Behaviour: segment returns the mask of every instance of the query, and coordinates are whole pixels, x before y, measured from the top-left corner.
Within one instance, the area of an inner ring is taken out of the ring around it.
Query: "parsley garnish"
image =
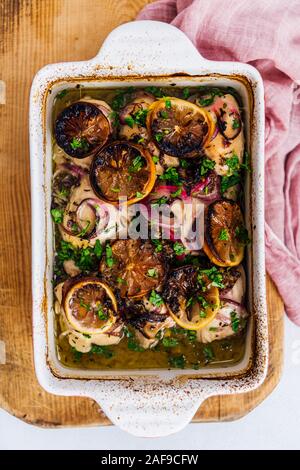
[[[238,226],[235,231],[235,233],[236,237],[241,244],[245,245],[249,244],[251,240],[249,238],[247,229],[243,226]]]
[[[159,133],[155,135],[155,138],[157,142],[161,142],[161,141],[163,138],[164,137],[162,133]]]
[[[156,87],[152,86],[150,86],[145,88],[145,91],[154,95],[155,97],[160,98],[164,96],[165,96],[164,93],[161,88]]]
[[[235,311],[232,311],[230,314],[231,322],[231,326],[234,333],[237,333],[239,328],[240,322],[240,320]]]
[[[69,90],[65,89],[63,90],[57,94],[57,98],[60,99],[64,98],[68,92],[68,91]]]
[[[184,254],[186,250],[183,244],[179,242],[175,242],[173,245],[173,249],[176,255],[180,256],[180,255]]]
[[[98,354],[102,355],[106,358],[110,358],[114,356],[114,352],[110,350],[109,350],[107,346],[101,346],[93,344],[90,351],[91,354]]]
[[[214,161],[207,158],[203,158],[200,163],[200,175],[203,176],[207,174],[209,172],[207,171],[213,170],[215,166],[215,162]]]
[[[212,268],[208,269],[203,269],[199,270],[198,277],[198,281],[199,281],[201,285],[203,281],[202,276],[206,275],[211,282],[212,286],[218,287],[222,289],[223,287],[224,289],[224,285],[222,282],[223,278],[222,275],[214,265]]]
[[[130,116],[126,116],[124,120],[127,125],[131,128],[133,128],[133,127],[135,123],[134,119],[132,119],[134,118]]]
[[[153,305],[158,307],[162,305],[163,304],[163,300],[161,296],[153,290],[152,290],[150,295],[149,300],[151,303]]]
[[[185,367],[185,357],[182,355],[178,355],[180,356],[173,356],[169,358],[169,362],[170,366],[175,368],[184,369]]]
[[[55,223],[58,224],[62,223],[63,219],[63,215],[64,211],[63,209],[55,208],[51,210],[51,212],[52,218]]]
[[[207,363],[211,362],[214,358],[214,354],[213,351],[210,346],[205,346],[203,349],[204,356],[205,358],[205,362]]]
[[[171,101],[170,99],[166,99],[165,102],[166,109],[171,109],[172,106]]]
[[[148,276],[152,278],[156,278],[158,276],[157,269],[155,268],[150,268],[149,270],[148,268],[147,275]]]
[[[141,170],[142,166],[143,168],[144,161],[142,157],[142,156],[139,155],[133,159],[132,164],[131,164],[128,169],[130,173],[131,172],[135,173]]]
[[[112,267],[114,263],[114,260],[112,254],[112,249],[110,245],[108,243],[106,246],[106,263],[108,267]]]
[[[184,99],[188,99],[190,95],[190,91],[188,87],[187,87],[183,89],[182,94],[183,92],[183,97]]]
[[[88,150],[89,146],[88,142],[87,141],[84,137],[79,138],[73,137],[72,142],[71,140],[70,145],[73,150],[80,149],[84,150]]]
[[[219,233],[218,239],[222,241],[227,241],[229,240],[229,236],[227,230],[222,228]]]
[[[163,346],[167,348],[171,348],[177,346],[178,344],[178,340],[174,338],[170,338],[166,337],[164,338],[163,338],[162,342]]]
[[[179,180],[179,175],[175,167],[169,167],[163,174],[159,176],[159,179],[169,181],[175,184],[178,184]]]
[[[163,245],[161,241],[156,239],[153,239],[151,240],[155,247],[155,251],[158,253],[162,251],[163,249]]]

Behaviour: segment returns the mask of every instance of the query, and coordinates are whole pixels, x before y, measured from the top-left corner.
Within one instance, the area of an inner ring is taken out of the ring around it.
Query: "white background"
[[[293,325],[290,321],[286,319],[285,352],[285,365],[281,382],[272,394],[257,408],[244,418],[236,422],[207,424],[191,424],[182,431],[174,435],[158,439],[151,439],[137,438],[129,435],[115,427],[54,429],[42,429],[28,425],[0,410],[0,449],[129,449],[185,449],[278,449],[300,449],[300,328]]]

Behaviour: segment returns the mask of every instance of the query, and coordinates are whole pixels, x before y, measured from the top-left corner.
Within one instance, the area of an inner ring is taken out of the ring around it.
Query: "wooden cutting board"
[[[32,348],[31,305],[30,193],[28,130],[28,104],[31,81],[38,69],[49,63],[64,61],[85,60],[95,56],[103,41],[110,31],[120,24],[134,19],[141,8],[152,0],[31,0],[2,0],[0,6],[0,197],[0,319],[0,406],[12,414],[30,423],[43,426],[68,426],[105,425],[110,422],[92,399],[73,397],[60,397],[48,394],[38,384],[34,372]],[[283,303],[269,278],[267,282],[270,332],[270,363],[268,375],[264,383],[257,391],[241,395],[210,398],[203,404],[194,417],[194,421],[222,421],[236,419],[246,414],[267,397],[279,381],[282,366],[283,346]]]

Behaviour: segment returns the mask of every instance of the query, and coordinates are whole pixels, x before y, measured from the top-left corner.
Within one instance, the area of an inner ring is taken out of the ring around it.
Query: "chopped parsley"
[[[204,86],[199,86],[198,88],[202,95],[202,97],[200,97],[198,101],[201,107],[202,106],[208,106],[212,104],[213,103],[216,96],[222,96],[225,94],[218,88],[211,88]]]
[[[151,240],[155,247],[155,250],[157,253],[162,252],[163,248],[163,245],[161,241],[157,239],[153,239]]]
[[[80,149],[87,151],[89,147],[89,143],[87,141],[84,137],[79,138],[75,137],[73,137],[72,142],[71,140],[70,145],[73,150]]]
[[[167,348],[169,348],[176,347],[178,344],[178,340],[174,338],[166,337],[164,337],[162,341],[163,346]]]
[[[205,362],[207,363],[211,362],[214,358],[214,354],[212,348],[209,346],[205,346],[203,349],[204,356],[205,358]]]
[[[206,175],[209,171],[214,169],[215,165],[215,162],[212,160],[207,158],[203,158],[200,163],[200,175],[202,176]]]
[[[175,368],[184,369],[185,367],[185,363],[186,363],[184,355],[180,355],[178,356],[173,356],[169,358],[169,364],[170,366]]]
[[[108,318],[108,314],[103,310],[102,306],[99,306],[97,310],[97,315],[100,320],[107,320]]]
[[[152,289],[149,299],[150,303],[155,306],[158,307],[162,305],[163,305],[163,300],[161,296],[153,290]]]
[[[152,278],[154,278],[158,277],[157,269],[155,268],[150,268],[149,270],[148,268],[147,275],[148,276]]]
[[[161,97],[165,96],[165,95],[161,88],[153,86],[150,86],[145,88],[145,91],[152,94],[157,98],[161,98]]]
[[[52,218],[55,223],[58,224],[62,223],[63,219],[64,210],[63,209],[55,208],[51,210],[51,212]]]
[[[171,109],[172,106],[171,101],[170,99],[166,99],[165,102],[166,109]]]
[[[135,123],[134,119],[132,119],[134,118],[130,116],[126,116],[124,120],[127,125],[131,128],[133,128],[133,127]]]
[[[139,199],[144,197],[144,194],[140,192],[136,192],[136,197],[139,198]]]
[[[113,266],[114,262],[113,256],[112,253],[112,249],[110,245],[108,243],[106,246],[105,252],[106,250],[106,263],[109,268]]]
[[[240,128],[240,123],[239,119],[234,118],[232,124],[232,129],[236,129]]]
[[[132,164],[128,167],[129,172],[134,173],[138,173],[136,172],[140,171],[144,164],[144,160],[142,156],[138,155],[133,159]]]
[[[163,140],[164,135],[162,133],[158,133],[155,135],[155,139],[158,143],[161,142],[162,138]]]
[[[231,322],[231,327],[234,333],[237,333],[239,329],[240,321],[239,317],[238,317],[236,312],[234,311],[233,310],[230,314]]]
[[[114,111],[118,111],[123,107],[125,106],[128,96],[130,97],[130,95],[136,90],[132,87],[128,87],[118,91],[114,98],[112,102],[112,108]]]
[[[222,283],[223,279],[222,275],[214,265],[212,268],[208,269],[203,269],[199,270],[198,276],[198,280],[202,286],[203,280],[203,275],[206,275],[211,282],[211,285],[220,288],[224,288],[224,284]]]
[[[81,360],[82,356],[83,353],[79,351],[74,347],[72,347],[72,349],[74,360],[75,362],[79,362]]]
[[[154,155],[153,157],[152,155],[152,159],[155,164],[159,162],[159,157]]]
[[[185,253],[186,250],[183,244],[179,242],[175,242],[173,245],[173,249],[176,255],[179,256]]]
[[[169,167],[163,174],[159,176],[159,179],[172,182],[172,183],[177,184],[178,184],[179,180],[179,175],[175,167]]]
[[[104,357],[109,359],[110,358],[114,356],[114,352],[110,350],[107,346],[101,346],[93,344],[91,348],[90,353],[93,354],[103,355]]]
[[[190,95],[190,91],[188,87],[187,87],[183,89],[182,94],[183,92],[183,97],[184,99],[188,99]]]
[[[229,235],[227,230],[223,228],[222,228],[219,233],[218,239],[222,241],[228,241],[229,239]]]
[[[235,174],[228,176],[226,175],[221,177],[221,193],[223,194],[231,187],[236,185],[240,183],[241,179],[241,177],[239,173],[235,173]]]
[[[99,259],[102,257],[103,249],[103,248],[99,240],[100,239],[97,239],[95,244],[94,249],[95,256]]]
[[[168,197],[166,196],[161,196],[161,197],[157,199],[150,204],[153,206],[159,206],[167,203],[168,199]]]

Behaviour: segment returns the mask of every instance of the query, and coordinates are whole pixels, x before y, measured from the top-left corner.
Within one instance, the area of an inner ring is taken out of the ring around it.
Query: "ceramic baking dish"
[[[247,392],[259,386],[266,376],[268,360],[268,345],[264,250],[264,109],[262,80],[257,70],[243,63],[209,61],[203,58],[184,34],[174,27],[160,22],[141,21],[126,24],[115,29],[107,38],[97,56],[90,61],[54,64],[46,66],[37,73],[32,84],[30,103],[31,194],[32,202],[32,272],[34,351],[36,374],[41,385],[49,392],[61,395],[87,396],[97,401],[111,421],[130,433],[141,436],[162,436],[178,431],[190,421],[202,402],[209,396]],[[248,300],[251,319],[247,334],[246,354],[242,362],[230,368],[205,368],[200,371],[191,370],[93,371],[69,369],[61,365],[56,356],[52,289],[53,241],[52,224],[50,213],[52,165],[52,144],[51,135],[53,102],[57,92],[80,83],[82,88],[101,87],[119,88],[129,86],[189,86],[202,85],[231,86],[238,91],[243,101],[247,143],[252,162],[252,171],[246,183],[246,222],[252,241],[247,254]]]

